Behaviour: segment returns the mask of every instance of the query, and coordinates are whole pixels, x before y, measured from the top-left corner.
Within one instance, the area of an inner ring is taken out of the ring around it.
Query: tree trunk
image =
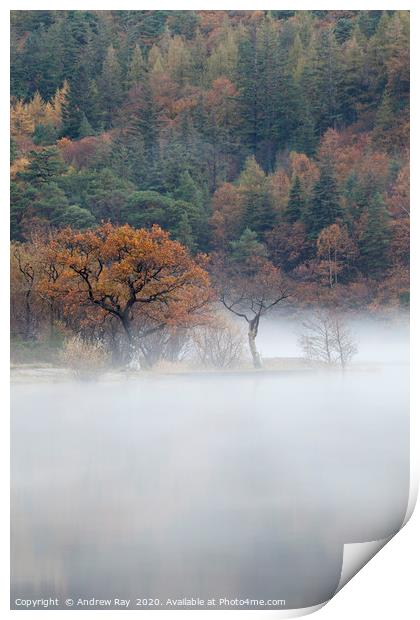
[[[135,365],[135,361],[136,353],[135,344],[132,335],[131,330],[128,319],[124,317],[120,317],[128,342],[128,361],[127,366],[130,367]]]
[[[248,335],[248,339],[249,345],[254,367],[258,369],[262,367],[262,363],[261,358],[257,350],[256,345],[256,338],[258,331],[259,317],[255,317],[252,321],[249,322]]]
[[[32,317],[30,300],[31,292],[30,288],[25,295],[25,339],[29,341],[32,337]]]
[[[125,316],[121,316],[120,318],[125,332],[127,337],[129,348],[128,362],[127,366],[133,369],[138,370],[142,367],[149,368],[151,367],[150,360],[147,352],[138,338],[137,341],[137,345],[132,333],[131,328],[129,321]],[[141,361],[138,355],[139,351],[141,352],[142,356]]]

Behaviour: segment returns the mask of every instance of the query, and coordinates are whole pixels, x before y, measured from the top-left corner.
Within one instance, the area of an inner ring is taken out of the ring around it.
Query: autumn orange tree
[[[60,276],[56,281],[44,280],[43,285],[47,290],[54,289],[67,298],[69,306],[76,307],[86,303],[99,310],[98,316],[111,315],[119,321],[127,337],[131,356],[139,348],[148,364],[147,352],[142,346],[142,339],[168,326],[190,326],[206,320],[207,306],[213,295],[208,274],[200,262],[204,263],[204,257],[193,259],[179,242],[170,239],[169,234],[156,225],[150,230],[132,228],[128,225],[116,227],[108,223],[97,228],[80,233],[69,228],[62,231],[49,243],[48,253],[50,262],[55,264]]]
[[[322,229],[317,238],[317,255],[320,260],[319,270],[321,274],[325,266],[328,276],[328,283],[330,288],[337,284],[338,280],[338,274],[343,270],[345,263],[353,258],[356,253],[355,245],[351,240],[345,227],[341,227],[337,224],[333,224],[323,229]]]

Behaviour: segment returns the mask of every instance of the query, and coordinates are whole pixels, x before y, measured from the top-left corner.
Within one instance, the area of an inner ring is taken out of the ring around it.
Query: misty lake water
[[[253,374],[168,376],[150,374],[140,378],[96,383],[72,382],[17,383],[12,386],[12,601],[17,597],[130,598],[134,605],[137,598],[232,598],[285,599],[287,608],[311,606],[331,598],[340,579],[344,543],[371,541],[387,537],[399,529],[406,511],[409,486],[408,366],[402,362],[342,373],[313,371]]]

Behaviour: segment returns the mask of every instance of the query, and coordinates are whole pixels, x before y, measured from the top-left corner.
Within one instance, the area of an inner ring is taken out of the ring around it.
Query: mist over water
[[[161,599],[191,597],[285,599],[287,608],[315,605],[331,597],[340,579],[344,543],[369,541],[387,537],[399,529],[406,511],[409,486],[408,337],[405,325],[356,321],[353,326],[360,350],[349,372],[310,370],[270,373],[238,373],[168,376],[151,373],[116,381],[19,383],[12,385],[12,597],[131,598],[156,597]],[[301,356],[295,340],[299,324],[277,320],[262,323],[258,343],[263,356]]]
[[[409,364],[409,336],[408,319],[407,315],[402,315],[397,319],[390,319],[385,317],[381,319],[363,316],[352,316],[348,317],[347,323],[354,337],[358,350],[354,358],[355,363],[371,362],[378,364]],[[258,345],[262,355],[266,357],[298,357],[303,355],[297,339],[302,331],[302,323],[307,316],[303,313],[300,319],[295,317],[290,319],[269,316],[262,319],[260,332],[258,338]]]

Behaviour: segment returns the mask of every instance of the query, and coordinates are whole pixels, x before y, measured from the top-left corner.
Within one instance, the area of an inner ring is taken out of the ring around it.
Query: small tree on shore
[[[224,264],[212,272],[215,286],[218,291],[221,302],[226,309],[247,322],[248,328],[248,341],[254,367],[261,368],[262,362],[261,357],[257,349],[256,342],[261,318],[281,302],[287,299],[290,295],[290,286],[281,272],[268,260],[261,256],[252,255],[242,261],[225,259]]]
[[[74,376],[81,379],[91,379],[99,376],[106,368],[109,362],[110,357],[102,342],[98,340],[92,341],[85,340],[78,334],[66,340],[61,353],[62,362],[69,368]]]
[[[317,310],[312,317],[304,321],[302,326],[303,330],[299,340],[300,345],[308,359],[316,361],[320,361],[328,365],[338,365],[344,370],[357,352],[357,346],[353,334],[341,316],[334,312],[326,310]]]
[[[192,332],[193,350],[203,367],[230,368],[235,367],[241,361],[244,350],[244,335],[242,331],[233,321],[222,316],[216,315],[215,319],[207,324],[196,328]]]

